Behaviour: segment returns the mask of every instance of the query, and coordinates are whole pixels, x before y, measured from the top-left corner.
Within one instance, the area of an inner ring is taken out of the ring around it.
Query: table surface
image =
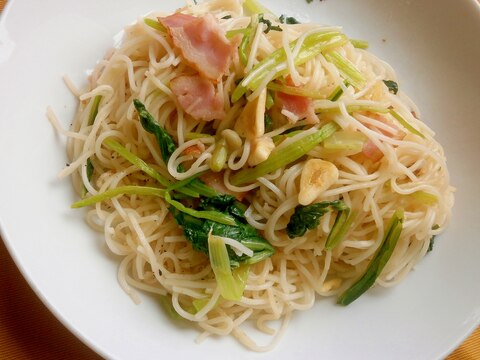
[[[100,359],[100,357],[79,340],[55,318],[35,294],[22,276],[8,252],[1,238],[0,239],[0,359]],[[449,356],[446,360],[480,360],[480,327]],[[0,0],[0,13],[6,4],[7,0]]]

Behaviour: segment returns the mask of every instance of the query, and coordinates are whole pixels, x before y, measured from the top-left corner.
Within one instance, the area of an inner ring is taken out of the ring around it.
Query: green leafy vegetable
[[[300,24],[300,22],[296,19],[294,17],[290,17],[282,14],[279,19],[280,24],[281,23],[292,24]]]
[[[236,186],[247,183],[272,172],[289,164],[297,160],[309,152],[317,145],[330,136],[338,129],[338,125],[332,122],[326,124],[317,131],[293,142],[278,150],[274,150],[270,155],[268,159],[264,161],[255,167],[243,169],[232,176],[231,181]]]
[[[304,206],[300,205],[296,207],[294,213],[291,217],[287,226],[287,233],[290,238],[293,238],[303,236],[307,230],[311,230],[315,228],[319,225],[320,219],[322,216],[332,209],[333,210],[342,211],[348,209],[342,200],[337,200],[335,201],[326,201]]]
[[[258,17],[258,22],[264,24],[268,27],[262,31],[266,34],[271,31],[282,31],[282,28],[279,26],[274,26],[270,20],[264,18],[264,14],[259,14]]]
[[[397,209],[393,215],[388,225],[382,242],[377,252],[368,266],[365,273],[349,288],[345,292],[341,294],[337,301],[338,304],[347,305],[354,301],[369,289],[375,282],[390,258],[394,250],[400,236],[403,226],[404,214],[403,209]]]
[[[133,102],[136,109],[139,115],[142,127],[148,132],[154,135],[160,148],[162,157],[165,163],[167,163],[171,155],[175,150],[176,146],[171,136],[158,124],[150,113],[146,109],[143,103],[139,99],[134,99]]]
[[[273,255],[274,249],[267,241],[258,234],[257,230],[247,223],[244,216],[244,206],[229,195],[220,195],[220,196],[209,198],[203,198],[199,205],[198,209],[202,211],[215,211],[223,213],[234,218],[235,222],[235,226],[222,224],[208,219],[200,219],[179,211],[175,208],[170,209],[179,226],[182,227],[185,236],[191,243],[194,249],[201,252],[208,253],[208,236],[211,230],[213,235],[234,239],[255,252],[251,258],[245,255],[237,256],[233,250],[229,249],[229,254],[230,264],[232,268],[236,268],[241,264],[253,264],[263,260]]]
[[[267,133],[273,130],[273,121],[271,117],[266,113],[265,112],[264,119],[264,123],[265,133]]]
[[[396,95],[398,91],[399,90],[398,85],[395,81],[391,80],[383,80],[383,81],[388,88],[390,92]]]

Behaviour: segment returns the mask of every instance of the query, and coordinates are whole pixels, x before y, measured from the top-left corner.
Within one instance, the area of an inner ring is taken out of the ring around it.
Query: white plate
[[[116,281],[117,259],[106,252],[100,236],[92,232],[83,221],[83,213],[68,208],[74,197],[69,180],[59,181],[55,176],[65,163],[64,141],[55,134],[44,115],[47,106],[51,104],[67,127],[76,104],[61,80],[61,75],[70,74],[76,82],[85,79],[85,73],[113,42],[114,35],[140,15],[155,9],[171,10],[183,4],[182,0],[142,1],[119,0],[45,1],[10,0],[0,25],[0,211],[2,236],[20,269],[39,296],[60,320],[81,339],[105,357],[122,359],[163,358],[168,355],[198,359],[224,358],[228,350],[229,358],[291,359],[295,356],[303,358],[433,359],[445,356],[479,323],[480,317],[480,211],[480,119],[478,113],[480,97],[480,8],[476,0],[404,0],[400,1],[366,0],[316,0],[310,4],[303,0],[264,1],[273,11],[330,24],[343,25],[346,33],[355,38],[369,40],[372,51],[391,64],[397,71],[403,88],[419,104],[426,122],[437,131],[438,138],[445,148],[453,183],[458,189],[452,222],[446,233],[438,237],[435,248],[408,277],[403,283],[392,289],[374,289],[346,308],[334,305],[334,299],[320,301],[311,311],[295,314],[284,338],[275,350],[266,354],[252,354],[228,338],[210,339],[199,345],[193,342],[197,332],[188,326],[173,324],[153,298],[144,295],[142,305],[137,306],[123,293]]]

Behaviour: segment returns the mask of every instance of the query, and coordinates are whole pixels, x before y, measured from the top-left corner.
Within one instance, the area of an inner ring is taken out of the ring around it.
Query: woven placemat
[[[46,308],[30,288],[18,270],[7,251],[3,242],[0,237],[0,359],[79,359],[101,359],[98,355],[87,347],[64,327]],[[457,349],[449,356],[446,360],[480,360],[480,327]],[[8,0],[0,0],[0,13],[3,9]]]

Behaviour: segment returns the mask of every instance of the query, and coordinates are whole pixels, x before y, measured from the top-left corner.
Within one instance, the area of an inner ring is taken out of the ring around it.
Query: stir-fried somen
[[[69,164],[60,175],[72,175],[74,186],[81,198],[73,207],[92,206],[86,215],[89,226],[104,234],[109,249],[121,259],[117,278],[125,291],[138,303],[137,289],[157,294],[173,315],[192,321],[202,330],[199,339],[212,335],[232,335],[252,350],[263,351],[272,348],[284,330],[293,311],[311,309],[317,297],[336,297],[338,304],[348,305],[375,284],[388,288],[401,280],[432,247],[434,236],[445,230],[454,200],[442,148],[433,138],[434,133],[424,124],[414,103],[404,94],[392,68],[365,50],[367,43],[349,39],[339,28],[299,22],[288,16],[277,17],[253,0],[214,0],[182,8],[173,14],[152,14],[125,28],[123,41],[97,64],[89,78],[88,89],[80,91],[67,81],[81,102],[70,131],[62,130],[52,111],[48,111],[50,121],[68,137]],[[253,320],[260,331],[273,336],[271,343],[259,346],[241,327],[246,320]],[[279,319],[282,325],[275,330],[270,323]]]

